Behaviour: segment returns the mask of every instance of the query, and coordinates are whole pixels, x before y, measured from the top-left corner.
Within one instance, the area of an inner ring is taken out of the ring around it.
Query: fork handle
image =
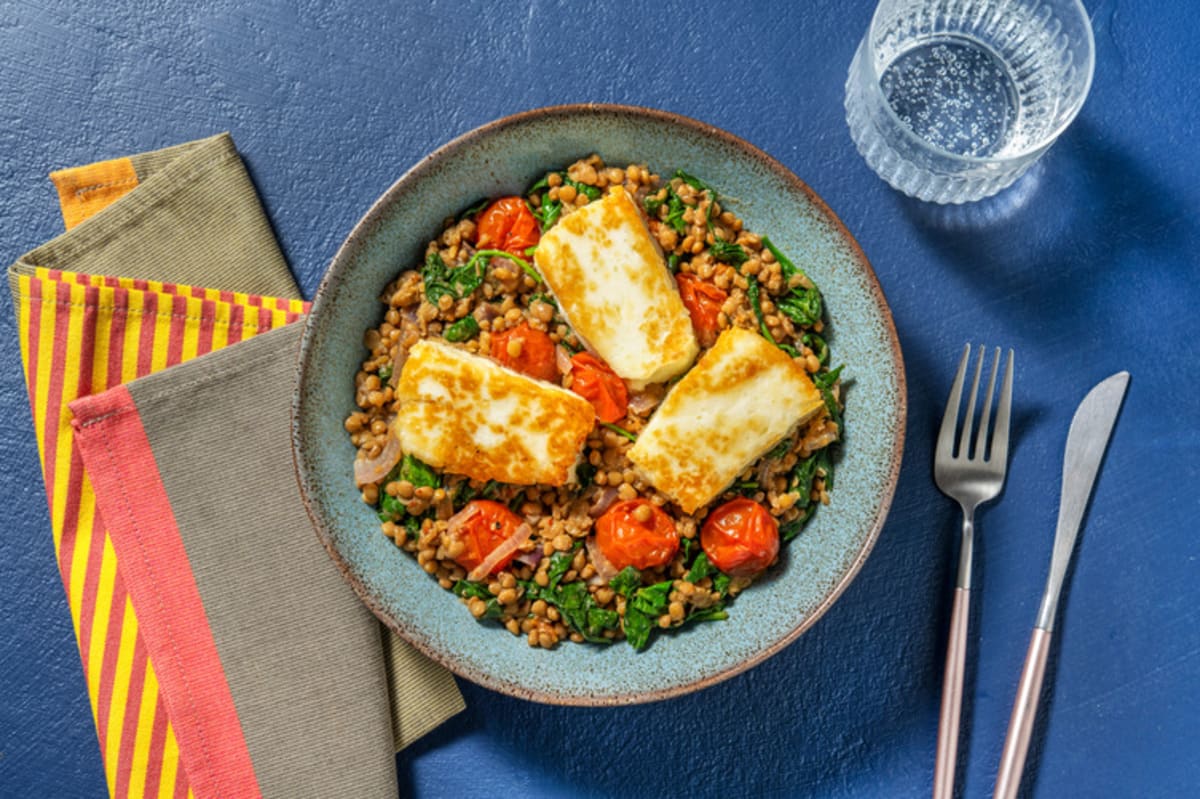
[[[955,589],[950,625],[950,632],[946,655],[938,736],[933,795],[934,799],[952,799],[954,788],[960,718],[963,693],[970,598],[970,589],[960,586]]]
[[[995,799],[1014,799],[1017,795],[1032,734],[1052,636],[1050,630],[1035,626],[1022,672],[1002,754],[994,795]]]

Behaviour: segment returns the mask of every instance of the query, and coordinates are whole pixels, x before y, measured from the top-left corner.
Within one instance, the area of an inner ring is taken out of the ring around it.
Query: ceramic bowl
[[[905,421],[905,386],[901,354],[888,306],[864,253],[835,215],[813,191],[773,158],[734,136],[689,118],[641,108],[589,104],[539,109],[504,118],[459,137],[425,158],[394,184],[363,217],[337,253],[317,292],[302,340],[298,388],[293,407],[293,445],[301,492],[321,541],[358,595],[389,628],[456,674],[494,690],[536,701],[580,705],[626,704],[676,696],[732,676],[780,650],[814,624],[855,577],[881,531],[899,473]],[[363,357],[362,333],[382,320],[379,292],[401,271],[419,264],[427,241],[439,233],[442,220],[483,197],[521,193],[542,174],[594,152],[614,166],[643,161],[665,176],[680,167],[718,188],[724,203],[754,231],[766,234],[822,288],[831,330],[829,341],[835,362],[845,364],[846,425],[831,506],[822,508],[767,575],[732,602],[728,621],[694,625],[672,634],[655,636],[647,650],[564,643],[554,650],[532,648],[494,623],[476,623],[454,595],[440,588],[415,562],[380,533],[374,511],[360,500],[350,469],[355,453],[342,424],[354,407],[354,376]]]

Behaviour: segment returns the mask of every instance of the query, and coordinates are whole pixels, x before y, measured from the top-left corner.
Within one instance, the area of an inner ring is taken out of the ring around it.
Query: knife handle
[[[970,589],[957,587],[953,603],[944,672],[942,698],[938,733],[933,795],[934,799],[949,799],[953,796],[963,689],[970,600]]]
[[[1040,696],[1051,639],[1051,631],[1035,626],[1022,672],[1001,758],[994,795],[995,799],[1015,799],[1020,785]]]

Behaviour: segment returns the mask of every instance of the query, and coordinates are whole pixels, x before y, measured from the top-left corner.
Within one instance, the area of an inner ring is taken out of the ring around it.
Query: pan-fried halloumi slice
[[[824,407],[822,396],[803,368],[757,333],[738,328],[726,329],[693,369],[672,388],[627,455],[655,487],[672,498],[688,514],[714,499],[749,465]]]
[[[413,346],[404,365],[396,389],[400,405],[395,427],[402,449],[434,467],[480,480],[494,479],[505,483],[561,485],[568,481],[594,421],[594,411],[590,403],[575,393],[517,373],[488,359],[434,340],[422,340]]]
[[[690,319],[660,251],[632,197],[619,185],[603,197],[565,216],[542,237],[534,254],[535,262],[568,322],[584,343],[636,389],[653,382],[666,381],[689,367],[697,355],[698,346]]]

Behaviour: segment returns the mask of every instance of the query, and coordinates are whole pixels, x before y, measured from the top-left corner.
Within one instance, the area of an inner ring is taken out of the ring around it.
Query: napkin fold
[[[303,304],[233,143],[224,135],[145,154],[52,173],[68,232],[22,257],[9,272],[56,548],[87,678],[112,795],[268,796],[395,795],[393,745],[399,749],[463,707],[453,678],[378,625],[339,576],[314,535],[298,495],[290,454],[288,422]]]

